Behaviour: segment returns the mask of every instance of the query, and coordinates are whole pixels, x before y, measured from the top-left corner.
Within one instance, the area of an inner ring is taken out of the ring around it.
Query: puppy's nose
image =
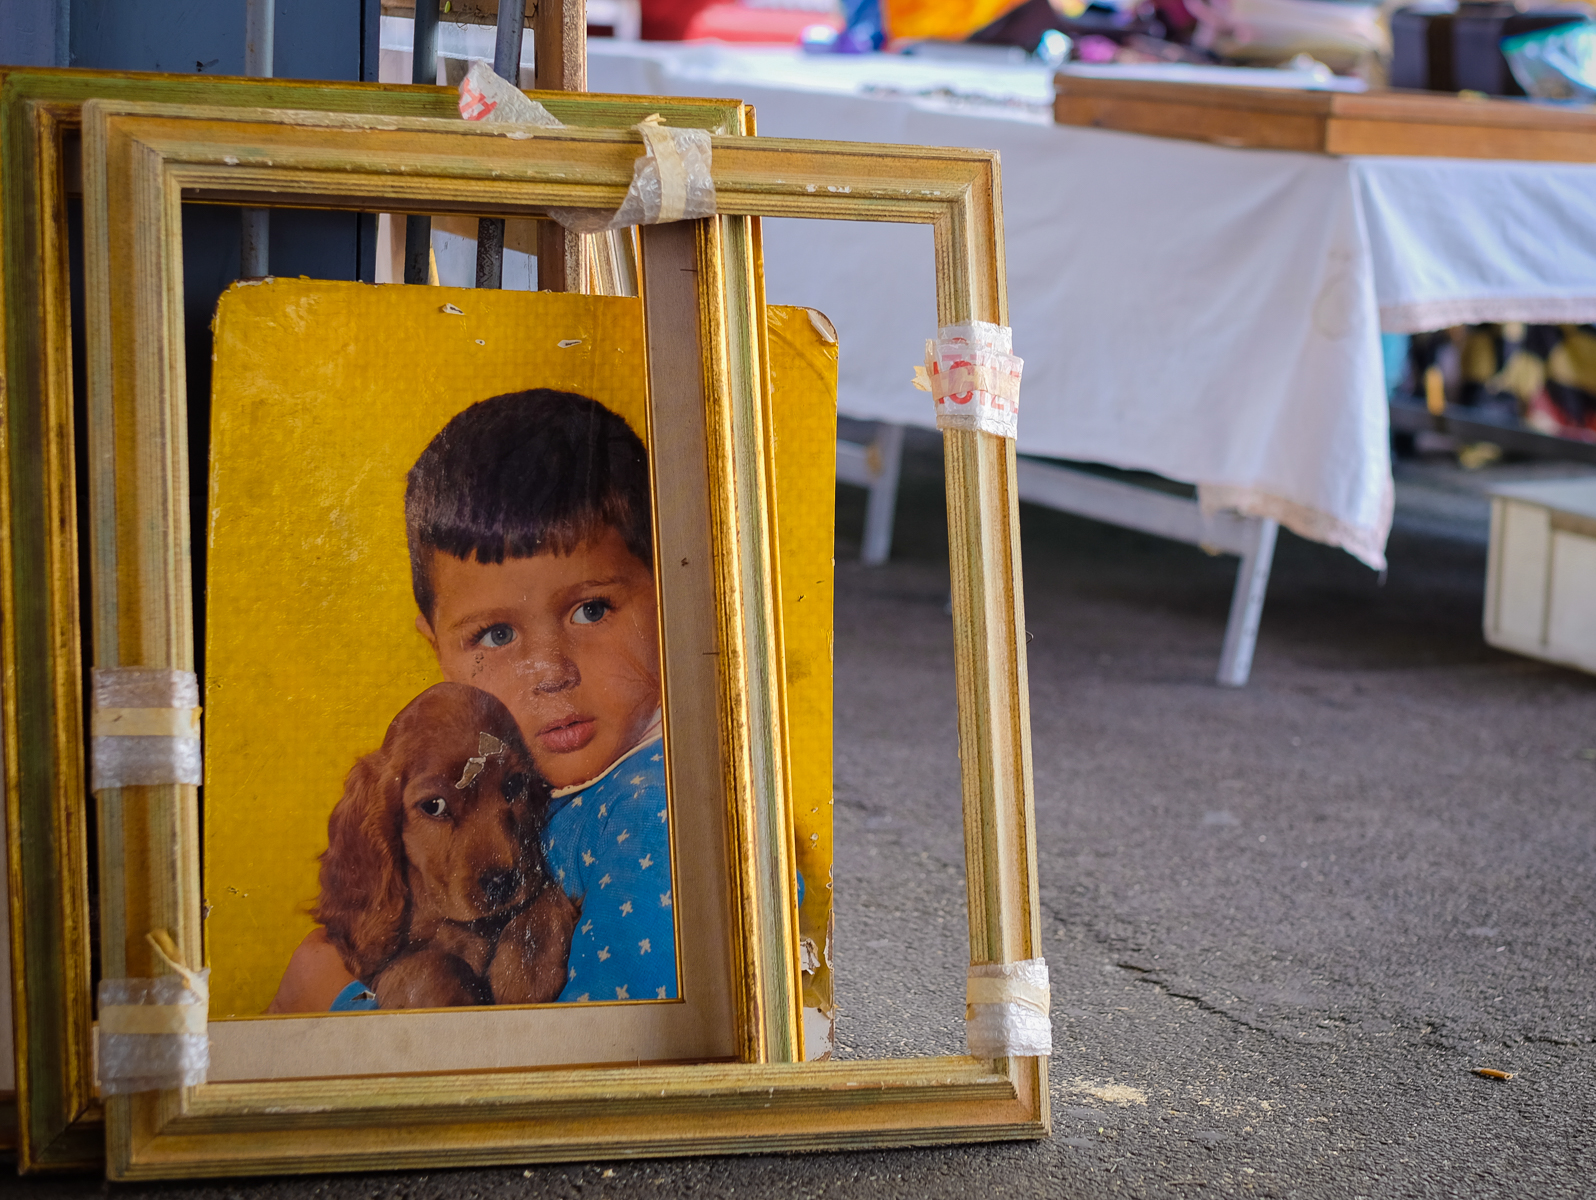
[[[521,872],[514,869],[499,871],[485,871],[478,878],[479,887],[486,901],[495,908],[504,904],[512,897],[522,882]]]

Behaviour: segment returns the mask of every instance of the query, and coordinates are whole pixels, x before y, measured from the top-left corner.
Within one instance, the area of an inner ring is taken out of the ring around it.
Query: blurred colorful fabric
[[[881,0],[881,10],[886,33],[889,38],[959,41],[1003,16],[1019,5],[1019,0]]]
[[[641,37],[645,40],[674,41],[682,40],[691,21],[702,10],[709,7],[716,0],[641,0]]]

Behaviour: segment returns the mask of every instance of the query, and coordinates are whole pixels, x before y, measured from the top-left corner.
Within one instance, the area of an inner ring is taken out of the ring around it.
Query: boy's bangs
[[[458,528],[434,531],[435,537],[422,539],[425,547],[463,560],[491,564],[547,553],[563,556],[571,554],[601,537],[611,526],[624,531],[629,523],[630,513],[604,513],[589,508],[543,522],[537,529],[514,528],[508,531],[492,528],[476,529]],[[645,562],[652,563],[651,548],[645,547],[642,553],[628,541],[628,548]]]
[[[646,448],[622,418],[590,398],[571,393],[540,389],[481,400],[452,419],[433,439],[408,475],[406,511],[414,593],[420,611],[430,617],[435,599],[430,577],[431,551],[488,564],[546,553],[569,554],[613,528],[621,534],[629,550],[651,570],[653,561],[650,483]]]

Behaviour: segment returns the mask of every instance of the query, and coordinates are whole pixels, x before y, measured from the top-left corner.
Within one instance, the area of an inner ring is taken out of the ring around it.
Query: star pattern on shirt
[[[629,766],[592,782],[584,792],[563,798],[564,812],[540,839],[549,858],[550,875],[558,878],[582,913],[570,947],[564,1000],[606,1003],[612,991],[617,1001],[648,998],[673,999],[676,944],[673,915],[673,866],[668,842],[669,804],[664,792],[662,747],[655,745],[650,755],[637,755]],[[594,893],[603,890],[610,899],[601,905]],[[649,894],[659,895],[659,907],[648,904]],[[658,825],[647,818],[650,811],[658,812]],[[586,990],[576,995],[578,978]],[[586,797],[595,803],[583,808]]]

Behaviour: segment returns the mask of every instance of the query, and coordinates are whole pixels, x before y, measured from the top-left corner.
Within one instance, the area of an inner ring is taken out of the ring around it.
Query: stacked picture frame
[[[3,159],[6,456],[4,570],[6,625],[5,743],[9,846],[17,1071],[17,1146],[23,1171],[97,1168],[103,1158],[102,1113],[93,1080],[92,918],[84,671],[88,655],[80,625],[80,542],[78,515],[87,491],[76,461],[85,440],[75,425],[74,348],[68,200],[81,195],[81,107],[90,98],[270,107],[458,119],[458,95],[448,88],[138,74],[72,70],[14,70],[0,74],[0,149]],[[623,128],[656,111],[676,125],[751,135],[752,112],[737,102],[540,93],[553,115],[568,123]],[[80,362],[76,388],[86,387]]]
[[[935,239],[938,323],[1006,322],[998,164],[988,152],[754,138],[752,112],[735,103],[535,94],[567,128],[462,124],[445,89],[234,83],[224,105],[213,88],[69,73],[26,73],[5,80],[7,389],[4,532],[6,783],[23,1168],[88,1166],[103,1141],[108,1176],[133,1179],[939,1143],[1043,1136],[1049,1124],[1046,1057],[803,1062],[779,625],[759,217],[776,216],[930,224]],[[182,961],[203,962],[197,788],[178,784],[100,790],[97,867],[87,848],[83,665],[193,670],[193,611],[204,586],[189,557],[180,205],[207,203],[540,218],[553,208],[616,209],[628,189],[641,140],[626,127],[656,111],[670,123],[711,129],[717,216],[639,229],[664,644],[667,750],[698,786],[723,797],[734,1054],[730,1060],[214,1082],[106,1099],[102,1135],[92,1069],[91,912],[97,913],[101,976],[145,978],[165,972],[146,935],[166,932]],[[1040,956],[1013,441],[978,431],[945,434],[971,964],[1018,962]],[[72,412],[64,210],[72,126],[81,127],[88,383],[86,412]],[[88,641],[79,634],[80,560],[89,562]]]

